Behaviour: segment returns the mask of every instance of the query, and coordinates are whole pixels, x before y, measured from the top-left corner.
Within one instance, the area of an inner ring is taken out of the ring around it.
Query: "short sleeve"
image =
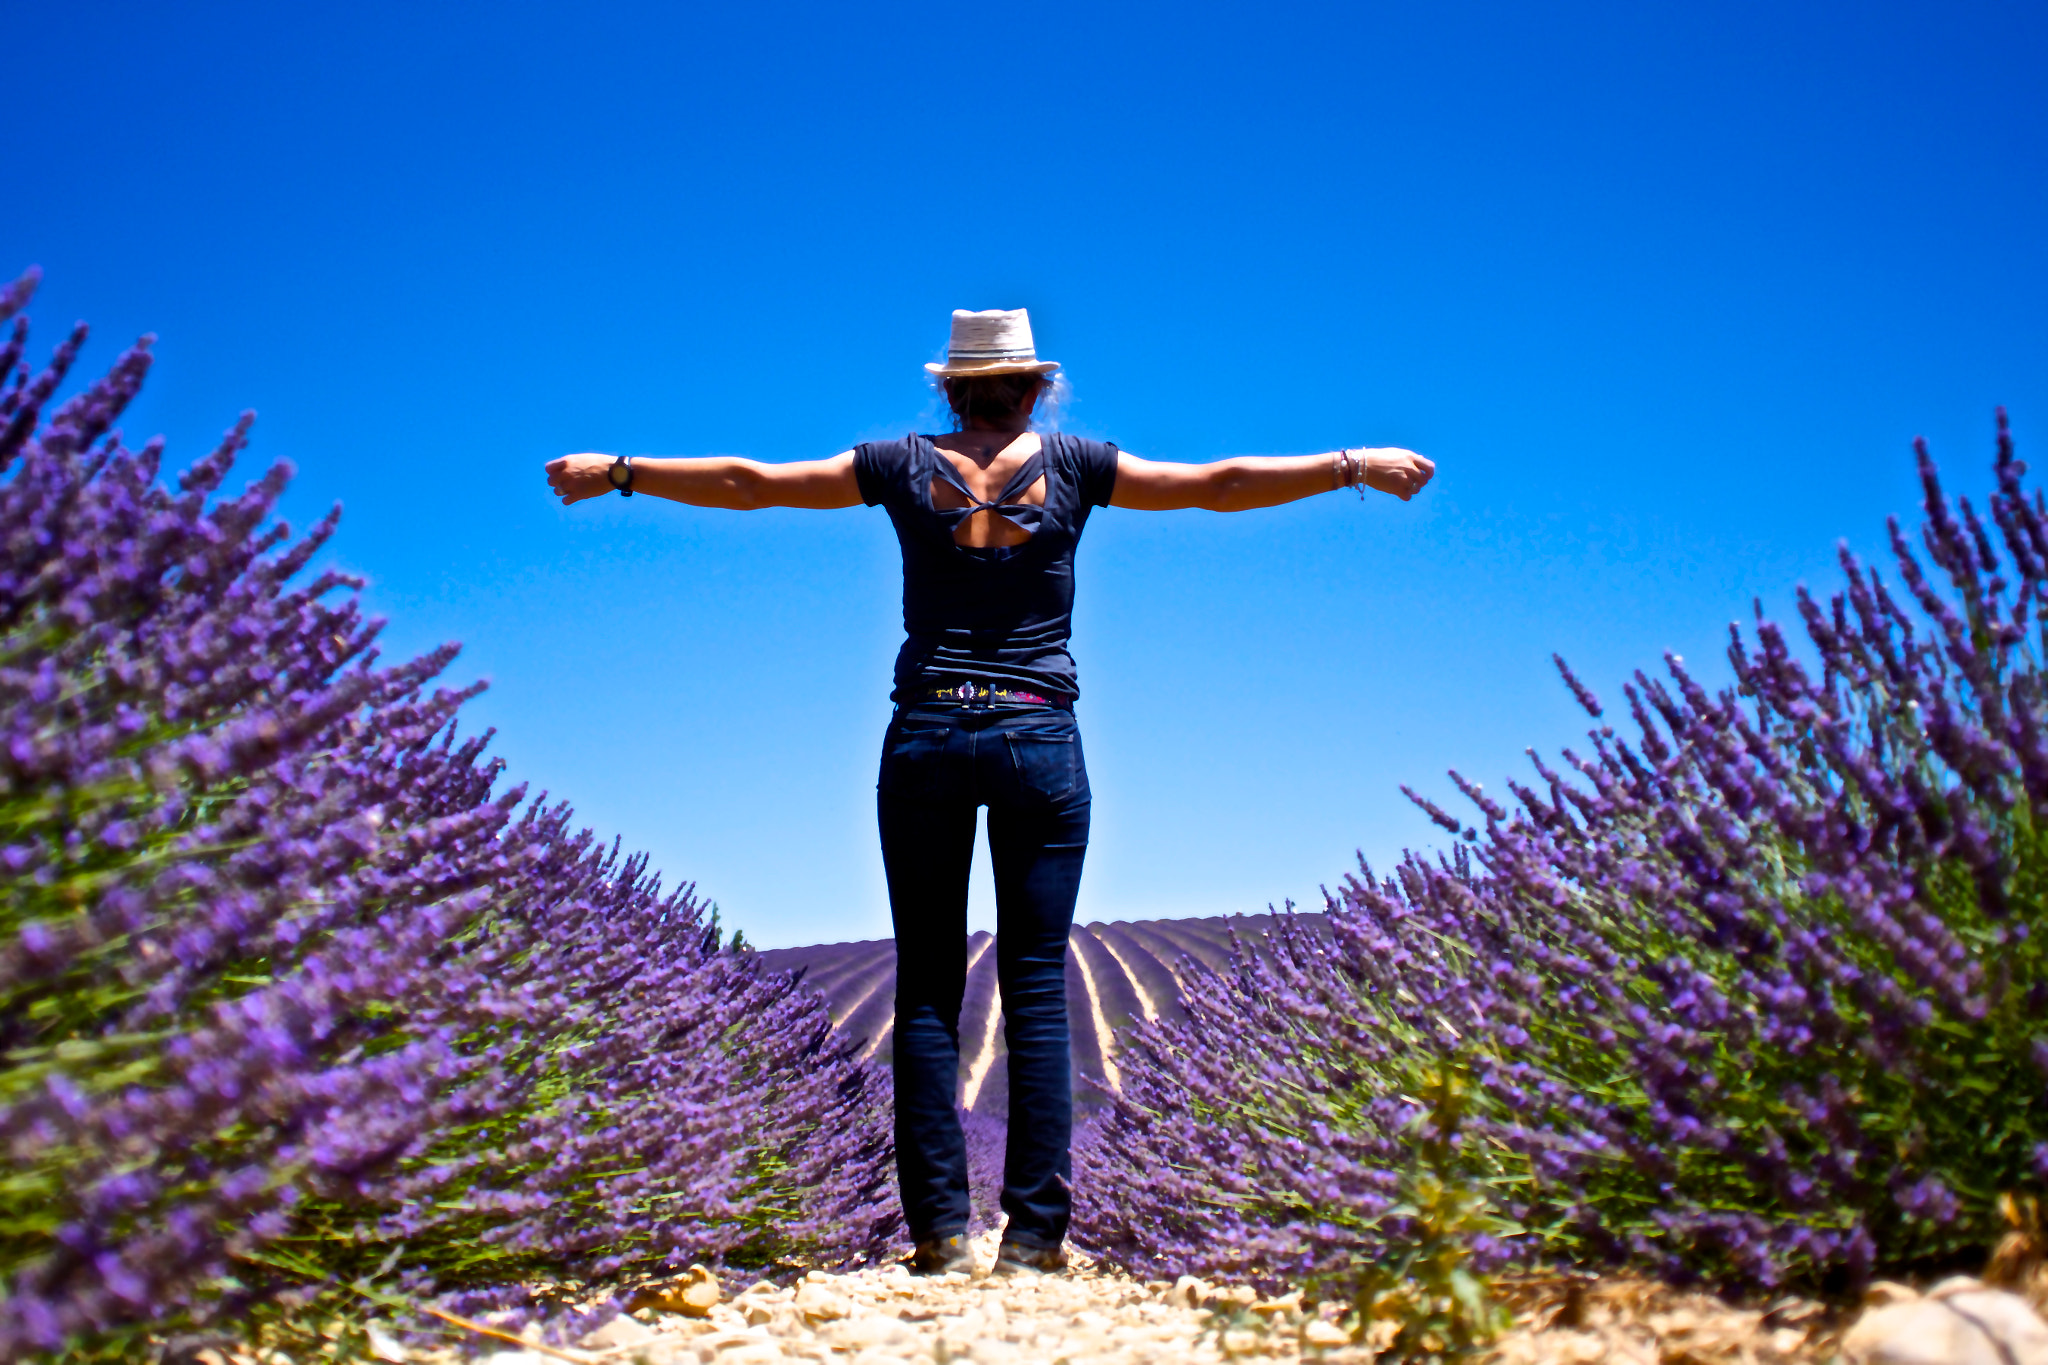
[[[1109,506],[1114,493],[1119,451],[1113,443],[1071,437],[1076,449],[1077,481],[1085,506]]]
[[[900,441],[863,443],[855,447],[854,472],[862,502],[868,506],[884,505],[889,499],[891,490],[903,480],[908,461],[908,442]]]

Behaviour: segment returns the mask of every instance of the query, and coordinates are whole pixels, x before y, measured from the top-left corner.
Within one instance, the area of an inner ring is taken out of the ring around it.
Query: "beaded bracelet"
[[[1341,449],[1338,453],[1342,463],[1342,483],[1338,486],[1355,488],[1362,501],[1364,497],[1364,461],[1354,458],[1351,449]]]

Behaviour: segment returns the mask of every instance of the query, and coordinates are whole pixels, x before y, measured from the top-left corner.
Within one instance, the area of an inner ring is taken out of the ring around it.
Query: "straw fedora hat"
[[[1027,373],[1045,375],[1059,369],[1058,363],[1037,360],[1027,309],[1009,310],[954,310],[947,359],[944,364],[929,363],[924,367],[935,376],[995,375]]]

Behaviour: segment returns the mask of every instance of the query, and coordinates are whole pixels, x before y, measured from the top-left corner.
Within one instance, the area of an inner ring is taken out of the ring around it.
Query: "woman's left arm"
[[[1408,501],[1431,480],[1435,463],[1426,457],[1401,448],[1354,449],[1307,456],[1234,457],[1206,464],[1152,461],[1119,451],[1112,506],[1142,510],[1173,510],[1190,508],[1226,512],[1279,505],[1347,486],[1347,474],[1355,474],[1356,482]]]

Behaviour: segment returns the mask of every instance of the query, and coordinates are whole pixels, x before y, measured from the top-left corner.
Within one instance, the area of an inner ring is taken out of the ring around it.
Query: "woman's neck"
[[[1014,426],[1004,424],[978,423],[938,438],[937,444],[950,452],[965,457],[984,470],[1005,451],[1015,448],[1020,439],[1028,434],[1028,423]]]

